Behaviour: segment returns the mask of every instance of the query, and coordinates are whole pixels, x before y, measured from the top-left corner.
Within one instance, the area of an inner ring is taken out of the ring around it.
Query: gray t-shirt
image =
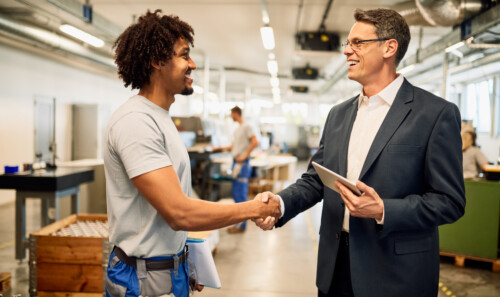
[[[150,203],[143,197],[130,180],[140,175],[163,167],[172,166],[178,176],[183,191],[187,196],[191,196],[191,177],[189,156],[180,136],[168,112],[142,96],[137,95],[132,97],[114,112],[107,126],[105,142],[104,158],[107,198],[107,208],[109,228],[109,241],[124,250],[127,255],[144,258],[176,254],[184,248],[187,232],[173,230]]]
[[[235,131],[234,134],[234,138],[231,153],[234,158],[246,152],[248,149],[251,143],[251,137],[255,135],[253,131],[251,125],[246,122],[242,122]]]
[[[488,160],[478,147],[472,146],[463,151],[463,170],[464,178],[472,178],[477,176],[481,170],[480,166],[488,162]]]

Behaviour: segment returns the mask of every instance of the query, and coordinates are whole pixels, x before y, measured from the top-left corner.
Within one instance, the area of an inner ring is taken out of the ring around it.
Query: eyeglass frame
[[[392,39],[390,38],[378,38],[380,39],[376,39],[358,40],[357,39],[356,44],[353,45],[351,41],[347,40],[341,43],[342,48],[344,48],[344,50],[347,46],[348,45],[353,49],[358,49],[360,48],[360,44],[368,42],[381,41],[386,41]]]

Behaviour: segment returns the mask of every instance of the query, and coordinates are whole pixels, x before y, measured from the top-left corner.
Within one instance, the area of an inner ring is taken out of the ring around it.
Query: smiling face
[[[173,57],[162,66],[166,70],[161,72],[164,74],[164,81],[169,91],[172,95],[176,94],[191,95],[193,91],[191,74],[192,70],[196,69],[196,65],[190,57],[190,48],[185,39],[181,38],[173,45],[174,54]]]
[[[358,82],[364,86],[374,81],[376,81],[380,71],[383,67],[384,61],[384,47],[382,46],[385,41],[376,41],[372,42],[359,43],[359,48],[349,44],[344,49],[344,55],[346,56],[348,65],[348,78]],[[356,40],[359,41],[364,40],[377,39],[379,38],[375,32],[375,27],[373,24],[366,22],[356,22],[353,26],[348,37],[348,41],[352,42]]]

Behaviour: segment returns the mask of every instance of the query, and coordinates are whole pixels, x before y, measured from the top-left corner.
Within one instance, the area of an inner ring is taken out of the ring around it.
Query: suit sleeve
[[[324,187],[312,164],[312,160],[322,165],[323,165],[324,143],[325,134],[327,129],[325,128],[321,138],[318,150],[312,157],[306,172],[302,174],[301,178],[291,185],[277,194],[281,196],[285,206],[284,216],[276,222],[276,227],[280,227],[300,213],[310,208],[323,199],[324,191]],[[328,119],[325,125],[328,128]],[[330,120],[331,110],[328,118]]]
[[[383,236],[395,231],[416,231],[434,228],[440,225],[454,222],[464,214],[465,204],[465,192],[463,178],[460,126],[461,119],[458,108],[452,104],[447,104],[438,116],[428,141],[424,163],[424,188],[421,195],[410,195],[401,199],[384,199],[385,215],[385,221],[381,231]]]

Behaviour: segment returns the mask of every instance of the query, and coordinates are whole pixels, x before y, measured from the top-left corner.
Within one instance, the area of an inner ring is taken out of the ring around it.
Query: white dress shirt
[[[358,109],[356,118],[351,132],[348,149],[348,158],[347,179],[354,181],[358,180],[370,148],[376,135],[380,128],[404,80],[403,75],[398,75],[390,84],[377,94],[370,97],[364,96],[363,91],[360,92],[358,103]],[[344,231],[349,232],[349,220],[350,214],[349,210],[346,206],[342,229]],[[384,216],[376,223],[383,224]]]
[[[354,181],[358,180],[367,155],[373,141],[395,98],[404,80],[403,75],[399,74],[394,81],[393,81],[385,88],[377,94],[370,97],[364,96],[363,91],[360,92],[358,103],[358,109],[356,118],[351,132],[348,149],[348,164],[347,179]],[[344,231],[349,232],[349,220],[350,214],[349,210],[346,206],[342,229]],[[282,198],[279,196],[281,207],[281,219],[285,212],[284,204]],[[385,213],[380,221],[376,220],[378,224],[383,224]]]

